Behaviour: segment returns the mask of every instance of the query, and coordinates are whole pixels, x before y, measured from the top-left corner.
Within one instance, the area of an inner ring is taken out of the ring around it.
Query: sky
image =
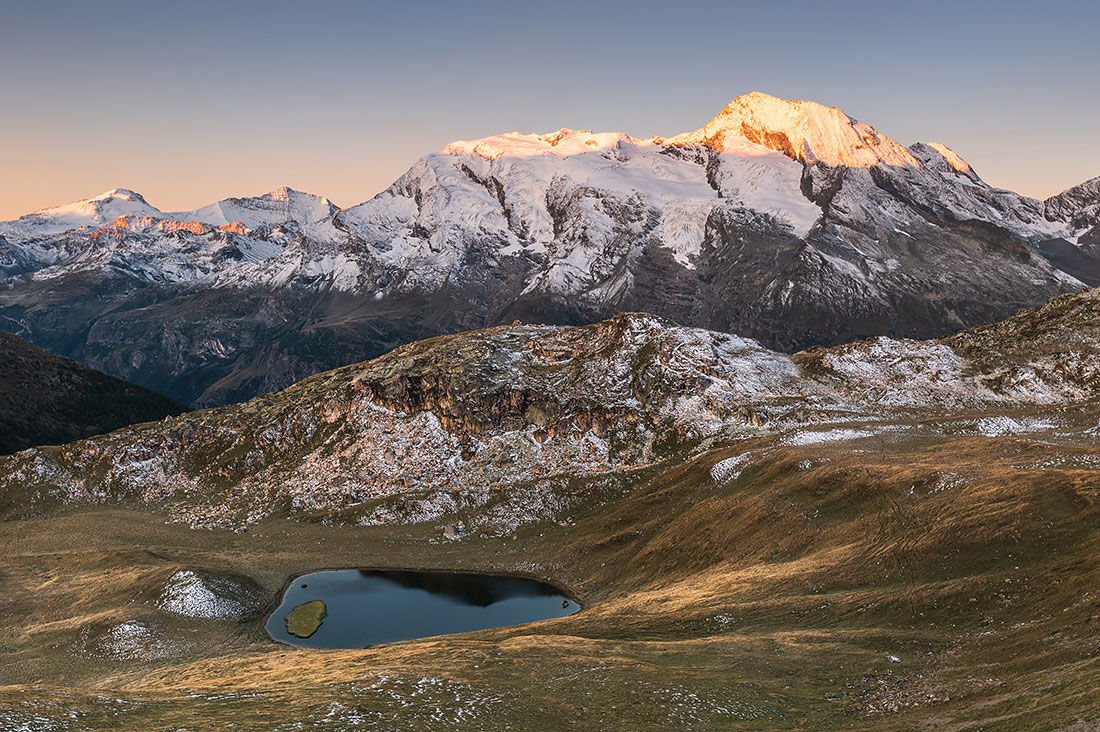
[[[141,2],[36,0],[0,4],[0,221],[116,188],[134,189],[162,210],[187,210],[230,196],[258,195],[284,185],[326,196],[341,206],[355,205],[388,186],[421,156],[457,139],[473,139],[507,131],[546,132],[565,127],[665,136],[699,128],[734,97],[754,90],[836,106],[903,143],[942,141],[968,160],[988,183],[1042,198],[1100,174],[1100,44],[1095,42],[1100,2],[827,2],[571,2],[329,2],[235,1]]]

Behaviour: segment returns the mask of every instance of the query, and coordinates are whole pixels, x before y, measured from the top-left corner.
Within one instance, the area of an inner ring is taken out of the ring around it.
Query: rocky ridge
[[[976,414],[974,434],[1028,428],[1028,421],[980,422],[987,417],[1042,406],[1048,409],[1083,404],[1100,397],[1100,289],[1061,297],[1006,321],[933,342],[883,338],[786,356],[738,336],[677,326],[645,314],[627,314],[587,327],[505,326],[413,343],[372,361],[321,374],[283,391],[247,402],[144,425],[60,447],[29,450],[0,462],[0,491],[10,511],[23,512],[43,501],[112,502],[131,499],[168,505],[196,526],[247,526],[274,511],[334,516],[364,523],[425,520],[488,501],[502,488],[524,505],[520,517],[561,510],[542,502],[564,481],[637,469],[712,443],[772,435],[796,445],[888,434],[899,421]]]

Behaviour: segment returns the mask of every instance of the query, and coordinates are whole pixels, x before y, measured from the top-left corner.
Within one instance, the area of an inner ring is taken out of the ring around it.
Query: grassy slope
[[[185,412],[186,407],[169,398],[86,367],[74,361],[48,353],[7,332],[0,331],[0,455],[13,453],[31,446],[63,443],[111,431],[130,424],[160,419]]]
[[[1100,477],[1096,441],[1044,435],[950,438],[947,430],[921,429],[845,443],[790,448],[768,437],[585,486],[590,497],[564,525],[548,522],[520,528],[515,537],[440,542],[440,525],[355,527],[271,518],[247,533],[190,531],[143,507],[65,509],[33,519],[0,523],[0,609],[0,720],[18,722],[35,710],[57,720],[70,710],[79,715],[69,728],[218,729],[233,721],[246,729],[276,729],[299,721],[304,729],[914,729],[1056,729],[1100,717],[1098,566]],[[532,625],[354,651],[304,651],[273,644],[263,636],[261,616],[245,623],[194,621],[163,613],[148,600],[171,571],[182,566],[238,571],[254,576],[275,598],[287,576],[301,570],[340,566],[446,567],[531,572],[568,585],[586,608],[576,616]],[[117,661],[87,653],[88,639],[119,621],[144,620],[171,642],[170,657],[143,662]],[[760,450],[751,468],[729,484],[714,485],[710,465],[747,449]],[[1080,427],[1096,425],[1100,412],[1096,408],[1059,415]]]

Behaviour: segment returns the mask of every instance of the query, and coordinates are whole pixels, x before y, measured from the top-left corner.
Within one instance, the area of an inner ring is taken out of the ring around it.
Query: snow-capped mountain
[[[231,199],[189,212],[163,214],[131,191],[119,191],[0,224],[0,272],[7,274],[0,304],[5,326],[44,346],[193,403],[216,404],[280,387],[325,368],[369,358],[412,339],[513,320],[574,324],[592,322],[626,309],[651,312],[679,323],[736,332],[786,350],[873,335],[928,337],[1004,316],[1057,294],[1100,283],[1097,229],[1100,192],[1093,180],[1044,202],[988,186],[960,156],[939,142],[905,146],[833,107],[754,93],[737,98],[700,129],[664,139],[564,129],[544,135],[513,133],[451,144],[422,158],[389,188],[361,205],[341,210],[319,197],[283,189],[259,198]]]
[[[126,189],[114,189],[89,199],[39,210],[13,221],[0,223],[0,234],[13,241],[23,241],[65,232],[82,227],[96,227],[109,223],[118,217],[129,216],[160,216],[160,212],[148,204],[140,194]]]
[[[1077,239],[1088,237],[1094,240],[1100,239],[1100,200],[1100,177],[1096,177],[1048,199],[1045,203],[1047,218],[1068,222],[1070,233]]]
[[[0,241],[6,241],[0,271],[10,275],[27,273],[33,279],[50,279],[81,271],[94,271],[109,268],[130,272],[135,278],[154,282],[211,281],[236,262],[264,260],[281,251],[291,235],[304,225],[315,223],[333,214],[338,208],[326,199],[284,187],[255,198],[230,198],[193,211],[166,213],[148,204],[140,194],[119,188],[76,203],[44,209],[0,225]]]

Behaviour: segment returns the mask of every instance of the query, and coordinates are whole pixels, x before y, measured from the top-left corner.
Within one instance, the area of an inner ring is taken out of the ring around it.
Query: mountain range
[[[389,188],[363,204],[341,210],[325,198],[284,188],[259,197],[229,199],[189,212],[162,212],[133,191],[118,189],[78,203],[41,210],[0,225],[0,326],[50,350],[193,405],[219,405],[279,389],[319,371],[371,358],[421,338],[514,321],[581,326],[626,311],[645,311],[672,323],[740,334],[784,352],[875,336],[930,338],[1003,318],[1055,296],[1100,284],[1100,177],[1042,201],[990,186],[957,154],[940,143],[901,144],[836,108],[754,93],[738,97],[699,130],[665,138],[564,129],[542,135],[511,133],[449,145],[420,159]]]

